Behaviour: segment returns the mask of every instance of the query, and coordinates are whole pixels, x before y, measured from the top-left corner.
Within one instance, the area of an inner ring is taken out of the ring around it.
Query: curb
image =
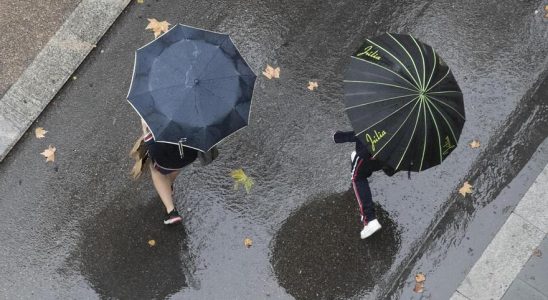
[[[451,300],[466,299],[501,299],[530,257],[534,249],[539,246],[548,233],[548,176],[548,165],[547,165],[524,196],[496,235],[453,295]]]
[[[33,61],[0,100],[0,163],[9,152],[54,97],[95,46],[97,42],[114,22],[131,0],[83,0],[76,8],[60,28],[39,53]]]

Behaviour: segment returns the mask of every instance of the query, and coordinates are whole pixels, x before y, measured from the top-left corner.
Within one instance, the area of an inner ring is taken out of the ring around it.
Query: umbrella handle
[[[179,149],[179,151],[181,159],[184,157],[184,152],[183,143],[186,142],[186,138],[181,138],[178,143]]]

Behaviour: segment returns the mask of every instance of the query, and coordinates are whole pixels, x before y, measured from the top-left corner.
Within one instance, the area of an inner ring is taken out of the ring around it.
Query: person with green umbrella
[[[420,172],[441,164],[456,147],[465,121],[465,115],[462,92],[450,69],[432,47],[409,35],[386,33],[366,40],[352,56],[346,68],[344,77],[345,103],[345,110],[354,131],[350,132],[337,132],[334,136],[335,142],[356,142],[356,152],[352,156],[353,170],[352,181],[364,223],[361,237],[366,238],[382,227],[376,219],[370,190],[367,179],[374,171],[382,169],[390,176],[399,171]]]

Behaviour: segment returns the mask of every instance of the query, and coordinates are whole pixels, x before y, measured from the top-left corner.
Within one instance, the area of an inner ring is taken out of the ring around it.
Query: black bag
[[[198,157],[200,160],[202,166],[205,166],[209,164],[215,160],[218,157],[219,153],[218,149],[215,146],[207,152],[203,153],[205,152],[198,151]]]

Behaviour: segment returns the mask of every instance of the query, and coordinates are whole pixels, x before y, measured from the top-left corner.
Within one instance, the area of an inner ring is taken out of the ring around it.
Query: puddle
[[[271,245],[272,251],[271,263],[280,284],[286,291],[297,299],[345,299],[371,291],[377,282],[390,267],[400,246],[400,234],[396,225],[382,208],[377,206],[378,219],[383,226],[382,230],[365,240],[360,239],[359,234],[361,227],[354,192],[350,190],[345,193],[313,198],[290,216],[280,228]]]
[[[90,219],[83,226],[82,239],[74,255],[77,267],[90,284],[102,298],[133,299],[164,299],[187,286],[188,269],[192,264],[187,246],[187,236],[184,226],[165,227],[161,222],[163,215],[161,204],[158,199],[150,199],[145,205],[133,207],[112,206],[102,211]],[[149,245],[150,240],[156,241],[154,246]],[[123,203],[123,201],[118,202],[113,199],[113,203]]]

